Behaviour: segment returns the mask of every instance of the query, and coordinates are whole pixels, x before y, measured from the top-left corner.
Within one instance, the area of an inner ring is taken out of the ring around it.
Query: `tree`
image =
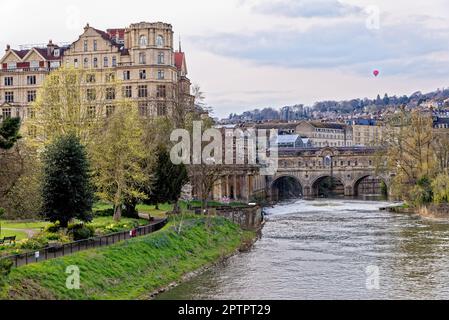
[[[43,200],[43,214],[53,222],[59,221],[61,226],[66,228],[71,220],[76,218],[82,221],[90,221],[94,197],[92,186],[90,180],[90,168],[85,148],[81,144],[79,138],[72,134],[57,137],[52,143],[46,147],[43,157],[43,186],[42,190]]]
[[[0,128],[0,149],[2,149],[6,150],[11,149],[14,145],[21,137],[19,133],[20,127],[20,118],[7,118],[1,123]]]
[[[89,82],[88,77],[104,76],[104,74],[81,69],[61,67],[48,75],[45,80],[41,88],[37,97],[37,101],[33,103],[30,116],[24,123],[24,132],[28,133],[27,138],[31,140],[35,143],[42,144],[50,143],[54,137],[67,134],[73,134],[78,137],[83,145],[89,146],[97,130],[103,126],[106,112],[105,107],[110,101],[107,100],[107,90],[113,90],[114,93],[118,91],[119,84],[114,81],[101,85]]]
[[[425,177],[430,178],[434,176],[436,160],[432,146],[433,142],[433,131],[432,118],[429,116],[416,111],[409,113],[404,108],[387,121],[386,130],[383,141],[383,152],[380,154],[383,170],[395,173],[392,189],[397,197],[409,197],[409,200],[413,200],[411,196],[411,190],[417,183],[421,179]]]
[[[160,145],[156,151],[156,165],[154,173],[155,178],[152,190],[149,194],[149,199],[148,203],[158,206],[158,204],[167,202],[175,204],[175,212],[178,208],[177,204],[180,197],[183,186],[189,181],[187,170],[184,164],[174,165],[170,159],[170,154],[165,145]]]
[[[449,203],[449,175],[446,173],[442,173],[437,176],[432,182],[432,186],[434,202],[438,204],[445,203]]]
[[[128,103],[124,103],[116,106],[114,113],[108,118],[105,127],[98,131],[95,141],[95,148],[93,148],[93,165],[95,173],[95,184],[97,188],[97,193],[100,198],[114,204],[114,219],[118,221],[122,215],[122,208],[126,202],[133,202],[146,199],[146,194],[142,191],[145,185],[149,183],[150,178],[146,171],[148,156],[143,140],[143,128],[137,112],[137,108],[132,104]]]

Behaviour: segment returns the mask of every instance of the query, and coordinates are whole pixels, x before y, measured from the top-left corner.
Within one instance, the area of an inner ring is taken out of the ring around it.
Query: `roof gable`
[[[4,63],[12,54],[16,59],[15,62],[20,62],[22,61],[22,57],[18,54],[16,50],[9,50],[2,58],[0,61],[0,63]]]

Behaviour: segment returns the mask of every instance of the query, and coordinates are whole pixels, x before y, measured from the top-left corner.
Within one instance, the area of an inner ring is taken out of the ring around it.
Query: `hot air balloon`
[[[379,70],[374,70],[373,73],[373,74],[376,78],[380,73]]]

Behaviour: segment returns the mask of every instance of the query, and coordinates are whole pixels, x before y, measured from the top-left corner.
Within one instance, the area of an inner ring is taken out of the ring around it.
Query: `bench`
[[[16,242],[16,236],[13,236],[9,237],[4,237],[1,241],[0,239],[0,244],[5,244],[7,243],[12,244]]]

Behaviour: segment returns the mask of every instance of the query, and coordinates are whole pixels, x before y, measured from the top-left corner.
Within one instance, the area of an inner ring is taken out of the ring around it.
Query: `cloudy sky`
[[[233,112],[240,112],[258,107],[278,107],[300,103],[309,104],[319,100],[373,97],[387,93],[394,95],[410,94],[419,90],[425,92],[449,86],[449,1],[445,0],[261,0],[163,0],[91,1],[18,0],[0,3],[1,29],[0,46],[4,48],[8,43],[17,48],[20,44],[46,43],[50,38],[57,42],[71,42],[76,40],[86,22],[99,29],[128,26],[131,22],[148,21],[162,21],[171,23],[177,35],[181,35],[183,48],[187,55],[190,78],[204,90],[208,105],[214,106],[215,116],[224,117]],[[376,78],[371,73],[377,69],[381,75]]]

